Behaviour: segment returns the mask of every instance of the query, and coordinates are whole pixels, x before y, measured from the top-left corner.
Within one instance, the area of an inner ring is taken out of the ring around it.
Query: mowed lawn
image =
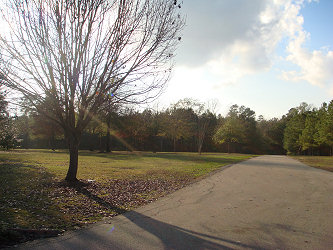
[[[81,151],[79,155],[79,161],[78,178],[80,182],[76,184],[70,184],[64,181],[68,166],[68,153],[64,151],[33,150],[0,151],[0,242],[5,245],[60,233],[65,230],[73,229],[119,214],[145,204],[174,191],[223,166],[250,158],[253,155],[208,153],[200,155],[196,153],[167,153],[125,152],[101,153],[86,151]]]
[[[331,156],[294,156],[294,158],[300,161],[309,166],[322,169],[333,172],[333,157]]]

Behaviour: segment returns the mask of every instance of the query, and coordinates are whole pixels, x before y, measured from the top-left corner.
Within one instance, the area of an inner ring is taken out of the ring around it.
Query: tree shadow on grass
[[[143,156],[146,156],[147,153],[137,152],[116,152],[108,153],[102,152],[104,153],[85,151],[79,151],[79,156],[93,156],[102,158],[106,158],[112,160],[132,160],[140,158]]]
[[[155,158],[159,158],[171,160],[176,160],[190,162],[211,162],[225,165],[227,164],[231,164],[237,162],[242,159],[238,159],[230,158],[233,156],[226,156],[222,155],[218,157],[217,157],[213,155],[203,155],[195,154],[191,155],[181,154],[164,153],[160,154],[156,153],[158,154],[151,155],[149,156]]]
[[[57,226],[67,219],[61,214],[48,195],[50,191],[49,185],[54,181],[54,176],[40,167],[26,164],[18,160],[14,161],[0,160],[0,181],[1,185],[0,192],[0,247],[38,238],[58,235],[62,231]]]
[[[196,153],[189,154],[183,153],[160,153],[138,152],[127,152],[129,153],[121,152],[115,152],[111,154],[107,153],[94,153],[81,151],[79,154],[81,156],[94,156],[104,158],[111,160],[122,160],[126,161],[139,159],[143,157],[147,158],[151,158],[152,160],[157,159],[163,159],[173,161],[179,161],[195,163],[215,163],[223,165],[233,164],[234,163],[243,160],[243,158],[237,158],[240,156],[226,155],[206,154],[200,155]]]
[[[239,247],[256,249],[260,249],[260,248],[242,243],[208,234],[201,233],[190,230],[160,221],[148,216],[139,213],[135,211],[128,212],[127,210],[114,206],[86,189],[85,184],[76,183],[73,186],[78,192],[92,199],[105,208],[113,210],[118,214],[121,214],[143,230],[157,237],[163,244],[165,248],[170,249],[233,249]],[[96,235],[92,235],[90,241],[96,241],[96,244],[102,244],[105,239],[101,238]],[[115,244],[119,244],[119,242],[115,242]],[[89,235],[84,236],[89,238]]]

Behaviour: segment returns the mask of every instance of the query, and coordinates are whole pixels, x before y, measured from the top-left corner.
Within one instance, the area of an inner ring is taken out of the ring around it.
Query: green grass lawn
[[[294,158],[312,167],[318,168],[333,172],[333,157],[331,156],[294,156]]]
[[[201,155],[194,153],[178,153],[114,152],[110,154],[85,151],[81,151],[79,155],[78,184],[69,184],[64,181],[68,166],[68,154],[64,151],[34,150],[15,150],[6,152],[0,151],[0,242],[7,244],[18,242],[40,237],[39,232],[53,229],[55,233],[75,228],[127,211],[152,201],[184,186],[222,166],[248,159],[252,155],[207,153]],[[31,232],[27,230],[33,229],[36,231]]]

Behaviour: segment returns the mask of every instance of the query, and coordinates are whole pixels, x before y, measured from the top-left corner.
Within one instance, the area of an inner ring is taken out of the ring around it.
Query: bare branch
[[[28,99],[36,110],[61,125],[64,129],[66,138],[74,138],[78,143],[81,133],[95,114],[100,110],[104,103],[110,102],[117,103],[141,103],[157,96],[169,78],[173,64],[172,57],[179,41],[179,33],[184,24],[184,20],[179,15],[177,6],[170,0],[47,0],[4,0],[6,7],[1,10],[2,19],[6,20],[11,30],[9,34],[1,34],[0,39],[0,47],[3,59],[7,63],[2,63],[0,73],[7,76],[6,86],[15,90]]]

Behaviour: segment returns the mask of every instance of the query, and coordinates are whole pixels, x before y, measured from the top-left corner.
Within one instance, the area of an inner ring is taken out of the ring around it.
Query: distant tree
[[[244,144],[245,152],[248,153],[261,153],[262,148],[261,150],[262,139],[260,134],[258,130],[257,129],[257,123],[255,113],[256,112],[247,107],[243,106],[239,107],[239,118],[243,124],[245,128],[245,138],[243,144]]]
[[[63,138],[63,132],[61,127],[56,123],[51,120],[47,119],[46,119],[41,115],[39,113],[35,113],[32,117],[32,123],[30,128],[33,135],[38,137],[39,138],[43,138],[47,140],[48,142],[48,147],[53,150],[57,149],[56,148],[56,140],[59,139]]]
[[[17,128],[21,135],[27,139],[28,133],[30,137],[34,137],[34,139],[43,139],[48,141],[48,147],[53,150],[57,149],[55,143],[56,139],[63,138],[63,131],[60,125],[54,121],[49,119],[46,119],[45,116],[37,112],[36,109],[31,107],[28,99],[23,98],[20,102],[21,111],[24,112],[22,116],[16,119]],[[42,105],[42,106],[37,108],[43,111],[44,114],[51,113],[47,109],[47,107]],[[22,134],[27,134],[26,137]]]
[[[220,123],[218,118],[217,115],[212,112],[209,112],[205,118],[210,120],[209,121],[206,131],[205,136],[202,147],[202,151],[212,152],[213,151],[217,151],[217,145],[214,141],[213,138],[218,126]],[[210,110],[213,111],[213,109]]]
[[[115,123],[115,121],[118,117],[118,112],[120,108],[120,105],[116,103],[109,98],[101,107],[101,109],[98,115],[99,116],[94,118],[100,123],[105,123],[106,127],[105,150],[107,152],[111,152],[111,134],[114,133],[114,128],[115,126],[111,123]]]
[[[87,126],[84,131],[84,138],[82,138],[82,143],[84,147],[88,147],[91,151],[95,150],[99,150],[99,152],[103,152],[105,149],[104,137],[107,132],[107,125],[105,122],[105,117],[98,116],[94,116],[93,118]]]
[[[298,107],[290,109],[286,117],[287,121],[286,123],[286,127],[284,131],[284,148],[290,153],[296,154],[296,153],[300,154],[302,151],[302,146],[301,137],[303,130],[305,127],[305,122],[307,114],[307,113],[311,111],[311,106],[305,103],[300,103],[302,104]]]
[[[280,119],[276,118],[273,118],[269,120],[265,120],[262,116],[262,119],[258,119],[258,128],[260,132],[263,139],[262,143],[264,148],[263,152],[267,154],[285,154],[285,151],[283,147],[283,141],[284,131],[286,124],[286,120],[284,117]]]
[[[1,123],[0,128],[2,131],[0,134],[0,147],[4,148],[4,149],[8,150],[15,147],[16,141],[14,128],[13,124],[13,120],[14,119],[10,118],[3,121],[2,120],[2,125]]]
[[[210,123],[214,120],[215,117],[213,113],[210,112],[210,110],[207,110],[203,112],[198,114],[197,131],[197,141],[198,153],[201,154],[203,145],[205,138],[206,138]]]
[[[329,104],[323,103],[322,107],[318,110],[318,120],[316,124],[316,128],[317,132],[315,135],[315,140],[319,145],[323,145],[329,147],[330,156],[331,155],[333,155],[333,99]]]
[[[316,111],[313,111],[306,114],[305,122],[304,127],[301,134],[300,135],[299,140],[302,147],[302,150],[309,150],[311,155],[313,155],[313,149],[318,146],[315,139],[316,138],[317,130],[316,125],[318,121],[318,116]]]
[[[19,146],[26,149],[30,147],[31,140],[31,135],[30,126],[32,122],[32,119],[27,114],[23,114],[19,116],[18,116],[15,121],[15,126],[17,130],[17,139],[20,141]]]
[[[177,141],[181,139],[186,139],[194,136],[196,123],[195,119],[195,115],[194,111],[190,108],[186,108],[182,107],[179,103],[177,103],[171,107],[164,112],[160,116],[162,128],[162,132],[159,134],[165,136],[171,139],[173,144],[173,150],[175,153],[176,149]]]
[[[240,123],[238,118],[234,116],[230,116],[225,119],[224,123],[220,126],[218,128],[213,138],[215,142],[219,144],[226,143],[228,149],[228,153],[230,153],[230,144],[233,143],[243,143],[245,139],[245,137],[246,129],[242,123]]]
[[[8,103],[6,100],[6,93],[8,93],[4,90],[2,85],[0,85],[0,147],[7,149],[7,150],[14,147],[15,145],[15,133],[13,124],[13,120],[9,115],[7,108],[8,107]]]
[[[63,130],[68,144],[70,159],[66,180],[71,181],[76,181],[78,165],[78,149],[82,133],[93,117],[97,115],[101,107],[110,97],[117,103],[139,103],[156,96],[169,78],[172,63],[171,59],[180,39],[179,32],[183,26],[183,20],[179,14],[177,1],[153,0],[131,0],[127,1],[109,0],[71,0],[35,0],[31,1],[13,0],[5,0],[2,19],[8,22],[11,28],[10,35],[3,34],[0,38],[0,48],[3,54],[1,73],[5,72],[8,79],[6,85],[20,93],[30,101],[30,106],[46,118],[58,124]]]
[[[6,92],[1,89],[1,85],[0,88],[0,121],[1,121],[7,118],[8,114],[7,109],[8,102],[5,99]]]
[[[284,134],[284,148],[289,152],[287,153],[292,153],[297,154],[295,153],[300,153],[301,151],[302,146],[299,140],[299,138],[301,134],[304,127],[304,121],[300,116],[296,116],[290,120],[287,124]]]
[[[211,122],[212,116],[214,116],[211,109],[215,109],[216,104],[213,102],[207,103],[205,104],[193,99],[189,98],[185,98],[180,100],[175,104],[175,107],[179,109],[192,110],[195,116],[191,116],[195,119],[195,121],[191,121],[192,123],[196,122],[196,140],[198,153],[201,154],[202,150],[202,148],[207,131],[209,127],[209,123]]]
[[[237,122],[241,125],[237,126],[243,128],[235,130],[241,133],[239,138],[243,138],[237,143],[242,144],[242,151],[248,153],[260,153],[260,145],[261,141],[260,134],[257,130],[257,123],[255,117],[255,112],[249,108],[243,106],[239,106],[235,104],[231,106],[227,115],[226,120],[232,119],[233,123]]]
[[[132,108],[125,110],[125,114],[122,115],[122,119],[120,128],[125,137],[126,140],[131,146],[132,147],[127,149],[133,150],[133,149],[137,150],[141,148],[142,144],[145,140],[146,137],[148,137],[147,133],[147,129],[146,122],[144,119],[144,115],[139,112],[140,111],[135,110]]]
[[[150,150],[154,152],[158,152],[158,136],[162,129],[162,126],[160,121],[159,116],[160,113],[158,111],[154,111],[150,109],[145,109],[142,114],[143,118],[143,124],[145,128],[144,133],[145,133],[144,144],[144,150]]]
[[[111,136],[114,132],[114,126],[112,122],[114,122],[117,118],[118,117],[117,110],[119,108],[112,108],[114,109],[110,112],[106,113],[106,123],[107,129],[106,136],[105,151],[107,152],[111,152],[112,149]]]
[[[327,117],[326,121],[327,121],[325,125],[326,135],[326,143],[330,148],[330,154],[333,155],[333,99],[329,104],[327,110]]]

